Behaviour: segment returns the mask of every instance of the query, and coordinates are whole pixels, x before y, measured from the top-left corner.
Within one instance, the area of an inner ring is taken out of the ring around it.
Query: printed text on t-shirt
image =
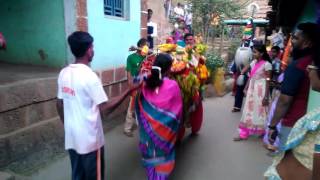
[[[75,96],[75,92],[72,88],[66,87],[62,87],[62,92],[68,94],[72,96]]]

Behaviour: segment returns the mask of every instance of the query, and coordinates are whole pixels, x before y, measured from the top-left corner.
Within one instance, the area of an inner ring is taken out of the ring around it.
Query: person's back
[[[73,33],[68,37],[68,41],[71,51],[76,58],[75,63],[68,66],[61,70],[58,79],[57,109],[61,120],[64,125],[65,137],[65,148],[69,153],[72,170],[72,180],[81,179],[85,180],[98,179],[104,179],[104,137],[100,113],[100,109],[107,109],[107,103],[108,99],[100,81],[96,74],[92,71],[89,65],[92,60],[94,55],[93,44],[93,38],[89,33],[78,31]]]
[[[142,91],[137,98],[136,103],[137,104],[136,109],[137,119],[139,123],[139,127],[140,141],[139,146],[142,156],[142,161],[147,173],[147,179],[150,180],[160,179],[164,180],[168,180],[175,166],[175,145],[179,128],[180,120],[183,108],[181,92],[177,82],[170,80],[166,77],[170,71],[172,63],[172,58],[167,54],[158,54],[151,69],[151,75],[146,80],[142,88]]]
[[[102,112],[109,114],[134,90],[140,87],[139,86],[128,89],[122,94],[109,100],[104,90],[101,82],[97,75],[91,70],[90,65],[94,56],[93,43],[94,39],[88,32],[77,31],[68,36],[68,41],[71,51],[75,58],[75,64],[72,64],[61,70],[58,79],[58,92],[56,104],[57,110],[61,121],[64,125],[65,133],[65,148],[69,153],[71,163],[72,175],[72,180],[82,179],[83,180],[104,179],[104,137],[102,124],[100,114]]]
[[[62,70],[59,75],[58,82],[59,91],[58,92],[58,98],[63,99],[64,105],[65,144],[65,149],[75,149],[78,153],[83,154],[96,150],[104,145],[104,139],[100,113],[98,105],[107,100],[106,95],[100,92],[104,92],[100,85],[99,87],[100,81],[96,74],[87,66],[83,64],[71,64]]]

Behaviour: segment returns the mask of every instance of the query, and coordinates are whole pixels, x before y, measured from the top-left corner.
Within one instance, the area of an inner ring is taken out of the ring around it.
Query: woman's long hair
[[[253,49],[255,49],[259,52],[262,53],[262,59],[271,63],[271,59],[268,53],[267,54],[266,46],[262,44],[257,44],[253,46]]]
[[[149,78],[147,78],[146,82],[147,88],[151,89],[155,89],[157,87],[161,86],[161,83],[162,85],[164,75],[170,70],[172,63],[172,59],[170,55],[160,53],[162,54],[157,55],[152,67],[151,74]]]

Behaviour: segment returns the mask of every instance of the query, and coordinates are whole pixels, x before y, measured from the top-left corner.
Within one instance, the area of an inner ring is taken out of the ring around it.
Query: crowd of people
[[[319,91],[319,68],[320,63],[318,50],[320,41],[317,34],[320,32],[317,24],[311,23],[302,23],[297,26],[297,30],[292,35],[291,42],[287,43],[288,48],[284,48],[286,44],[279,44],[280,36],[275,34],[275,43],[269,53],[264,45],[259,43],[252,46],[252,59],[251,63],[243,64],[235,64],[233,67],[236,81],[233,94],[235,95],[235,102],[232,112],[242,112],[242,114],[238,128],[239,133],[234,139],[234,141],[243,141],[252,136],[262,137],[265,147],[271,152],[268,154],[274,157],[274,162],[265,173],[265,177],[269,180],[288,180],[319,179],[320,156],[318,155],[319,151],[319,125],[318,121],[319,113],[319,107],[307,113],[307,108],[310,84],[314,90]],[[251,55],[250,48],[239,48],[236,56],[247,58]],[[281,54],[284,54],[283,59],[289,59],[281,64]],[[242,101],[245,98],[244,106],[242,110]],[[291,51],[287,52],[282,53],[282,51]]]
[[[59,75],[58,82],[57,109],[65,130],[65,148],[69,153],[72,169],[72,179],[104,179],[104,136],[100,112],[111,113],[129,95],[130,100],[124,127],[124,134],[132,138],[135,128],[139,133],[139,148],[142,158],[142,162],[149,180],[164,180],[168,179],[175,166],[175,147],[182,139],[185,133],[185,128],[191,128],[192,135],[197,135],[201,127],[203,118],[202,95],[201,90],[208,76],[205,64],[204,47],[195,45],[195,36],[188,32],[184,32],[183,39],[176,40],[175,34],[166,40],[167,44],[161,45],[154,50],[150,38],[143,38],[138,41],[136,47],[130,47],[132,54],[128,56],[126,66],[129,88],[119,97],[109,100],[98,77],[90,68],[90,63],[94,55],[93,44],[94,39],[88,32],[76,31],[67,38],[71,51],[76,59],[75,63],[64,68]],[[234,90],[235,100],[232,112],[242,112],[238,128],[238,135],[232,140],[237,141],[244,141],[253,136],[263,139],[265,146],[274,158],[274,162],[265,173],[265,177],[270,180],[277,180],[319,179],[320,157],[319,107],[307,113],[307,108],[310,85],[315,91],[320,91],[320,55],[317,51],[320,47],[318,35],[320,31],[318,25],[313,23],[301,23],[292,35],[291,42],[282,46],[274,45],[269,53],[264,44],[256,43],[249,47],[240,47],[235,55],[248,60],[237,60],[233,68],[236,81]],[[0,40],[1,48],[5,47],[5,40]],[[282,57],[290,60],[283,64]],[[181,12],[177,10],[177,15],[182,16]]]
[[[110,114],[128,95],[130,99],[124,126],[124,134],[133,138],[133,132],[137,127],[139,134],[139,147],[142,158],[142,162],[149,180],[163,180],[168,179],[175,166],[175,145],[183,139],[186,128],[191,128],[191,135],[196,136],[201,128],[203,116],[202,97],[203,86],[209,75],[205,65],[205,55],[206,46],[201,44],[195,44],[194,35],[189,33],[184,35],[183,46],[179,46],[172,41],[172,37],[168,37],[165,44],[159,46],[154,50],[150,49],[149,39],[141,38],[137,43],[137,47],[133,46],[128,49],[134,52],[128,56],[126,67],[129,87],[127,91],[120,96],[109,100],[98,77],[90,68],[90,63],[94,55],[93,44],[93,38],[88,32],[76,31],[67,38],[71,51],[76,59],[75,63],[69,65],[61,70],[58,79],[57,109],[65,130],[65,148],[69,153],[72,169],[72,179],[104,179],[104,135],[100,113]]]

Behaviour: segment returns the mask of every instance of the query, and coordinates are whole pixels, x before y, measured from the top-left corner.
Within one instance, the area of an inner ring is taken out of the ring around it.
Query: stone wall
[[[57,119],[57,114],[55,109],[56,89],[57,89],[56,82],[56,78],[46,78],[42,79],[36,79],[23,81],[0,86],[0,164],[0,168],[5,166],[14,161],[22,159],[30,153],[34,153],[44,148],[45,146],[55,144],[60,144],[63,134],[63,128]]]
[[[56,109],[56,100],[57,80],[55,76],[50,78],[34,79],[2,85],[0,85],[0,169],[14,162],[22,161],[32,155],[44,151],[63,151],[64,147],[64,135],[63,126],[58,117]],[[111,99],[121,94],[128,88],[125,69],[123,67],[96,72],[101,79],[108,97]],[[123,115],[126,111],[128,103],[127,99],[119,108],[109,116],[104,116],[104,126],[110,128],[115,123],[122,123],[124,119]]]
[[[57,77],[53,76],[42,78],[36,78],[36,72],[31,71],[35,78],[25,80],[17,79],[16,81],[5,84],[0,84],[0,170],[13,163],[22,162],[36,154],[41,154],[41,152],[64,151],[64,135],[63,126],[58,117],[56,107]],[[118,68],[107,69],[96,71],[97,75],[101,78],[105,91],[110,99],[120,95],[128,88],[127,79],[127,75],[124,67],[116,67]],[[75,0],[76,6],[76,22],[77,30],[88,31],[87,8],[87,0]],[[128,99],[109,116],[103,116],[104,127],[109,128],[115,125],[123,122],[125,113],[128,105]],[[16,72],[16,77],[19,77],[19,72]],[[26,163],[25,166],[33,166]],[[22,73],[20,77],[24,77]],[[41,157],[45,159],[49,157]]]

